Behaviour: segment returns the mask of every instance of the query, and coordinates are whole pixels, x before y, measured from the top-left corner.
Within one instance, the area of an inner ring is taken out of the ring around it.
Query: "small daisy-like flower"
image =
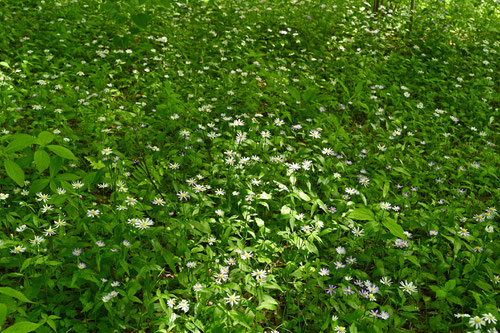
[[[113,153],[112,149],[108,147],[106,148],[104,148],[101,152],[101,154],[105,155],[109,155]]]
[[[334,263],[335,267],[335,269],[337,269],[344,268],[345,266],[342,262],[338,261]]]
[[[26,230],[27,226],[24,224],[16,228],[16,230],[17,232],[21,232],[25,230]]]
[[[66,193],[66,192],[67,191],[62,188],[57,188],[56,192],[58,193],[56,194],[62,195]]]
[[[134,206],[137,202],[137,199],[136,199],[132,197],[127,196],[126,200],[125,201],[126,204],[130,206]]]
[[[326,268],[321,268],[319,271],[319,275],[322,276],[328,276],[330,273],[328,269]]]
[[[80,256],[82,254],[82,250],[79,248],[75,248],[72,252],[72,254],[76,256]]]
[[[51,211],[53,210],[53,206],[51,205],[44,205],[41,211],[43,212],[41,213],[47,213],[45,212]]]
[[[197,292],[201,291],[203,286],[200,284],[198,283],[194,285],[193,288],[194,291]]]
[[[156,197],[152,202],[153,205],[157,205],[164,206],[166,202],[163,199]]]
[[[86,268],[86,264],[82,262],[80,262],[77,267],[80,269],[85,269]]]
[[[1,193],[0,194],[0,200],[6,200],[9,196],[9,194]]]
[[[51,227],[53,226],[48,226],[50,227],[44,230],[44,235],[47,236],[51,236],[56,234],[56,231]]]
[[[131,243],[127,240],[123,240],[122,244],[127,247],[131,245]]]
[[[330,286],[325,290],[327,294],[331,295],[336,294],[336,293],[335,289],[338,287],[332,285],[328,285]]]
[[[43,201],[44,203],[48,201],[50,198],[50,196],[41,192],[36,194],[38,198],[35,200],[39,201]]]
[[[85,184],[80,181],[75,181],[77,182],[73,182],[72,185],[74,189],[79,189],[83,187],[84,185]]]
[[[177,307],[177,308],[183,310],[181,311],[188,312],[189,310],[189,304],[187,300],[183,299],[179,303]]]
[[[18,245],[14,247],[10,250],[10,252],[15,254],[20,253],[21,253],[25,252],[26,248],[20,245]]]
[[[87,211],[87,216],[90,217],[95,217],[99,215],[100,213],[100,211],[96,209],[92,209]]]
[[[347,332],[345,327],[343,326],[337,326],[339,325],[335,326],[335,332],[340,333],[342,333]]]
[[[406,281],[401,281],[400,284],[401,285],[400,287],[403,291],[404,292],[408,292],[406,293],[411,294],[417,292],[417,287],[412,283],[414,282],[409,282],[409,283],[405,280]]]
[[[237,295],[234,293],[231,295],[228,293],[226,298],[223,298],[226,300],[226,304],[228,303],[232,306],[237,305],[239,301],[240,297],[241,296]]]
[[[434,230],[430,230],[429,233],[431,236],[435,236],[438,235],[438,231]]]
[[[476,317],[471,317],[469,320],[469,324],[470,326],[475,328],[476,329],[480,329],[481,327],[486,325],[486,323],[484,319],[478,316],[474,316]]]
[[[144,230],[150,228],[154,223],[151,219],[147,218],[146,218],[138,221],[135,225],[138,229]]]
[[[496,318],[493,314],[489,313],[483,314],[483,317],[482,317],[484,321],[490,324],[494,324],[494,326],[497,322],[497,320]]]
[[[381,205],[381,209],[387,210],[391,209],[391,204],[386,202],[383,202],[379,205]]]
[[[241,254],[241,259],[245,260],[250,258],[253,257],[252,251],[248,252],[246,251],[245,250],[243,254]]]
[[[177,196],[178,196],[180,200],[188,200],[189,196],[190,197],[188,192],[183,191],[179,191],[177,194]]]
[[[391,279],[385,276],[380,279],[380,283],[385,284],[383,285],[390,286],[392,284]]]
[[[195,268],[197,265],[197,263],[195,262],[189,262],[185,265],[189,268]]]
[[[100,240],[96,242],[96,245],[99,247],[104,247],[107,245],[102,241]]]
[[[34,236],[34,238],[29,242],[33,245],[38,245],[42,243],[45,239],[43,237],[39,236]]]
[[[56,220],[58,221],[54,221],[54,224],[56,228],[58,228],[67,224],[65,220],[61,219]]]
[[[169,298],[171,299],[168,299],[166,303],[167,303],[167,307],[168,305],[171,309],[172,308],[175,306],[176,300],[173,298]]]

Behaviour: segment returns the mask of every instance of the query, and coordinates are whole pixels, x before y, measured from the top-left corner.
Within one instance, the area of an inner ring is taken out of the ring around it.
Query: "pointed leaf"
[[[41,326],[41,324],[25,321],[24,322],[20,322],[16,323],[5,330],[4,329],[3,333],[26,333],[34,331],[39,327]]]
[[[20,186],[24,186],[24,182],[25,178],[24,172],[20,166],[15,162],[11,160],[7,159],[4,161],[4,165],[7,175],[12,179]]]
[[[56,145],[48,145],[47,148],[54,153],[59,156],[67,159],[76,160],[76,158],[72,152],[68,149],[64,147]]]
[[[48,168],[50,164],[50,157],[46,151],[42,149],[39,149],[35,152],[34,157],[35,165],[36,165],[38,172],[42,172]]]
[[[0,287],[0,293],[3,294],[16,298],[23,302],[32,303],[25,295],[17,290],[14,289],[9,287]]]
[[[362,207],[355,209],[348,214],[348,217],[352,219],[358,220],[362,220],[373,221],[374,219],[374,215],[372,211],[366,208]]]

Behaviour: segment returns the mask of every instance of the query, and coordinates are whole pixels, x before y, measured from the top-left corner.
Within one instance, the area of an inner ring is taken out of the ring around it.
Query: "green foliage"
[[[309,1],[60,1],[8,0],[0,5],[0,49],[0,160],[4,171],[0,178],[0,331],[5,332],[442,332],[476,329],[493,332],[499,314],[497,306],[500,281],[497,202],[500,198],[498,187],[498,14],[494,1],[417,1],[413,20],[409,1],[379,1],[377,14],[368,3],[355,0]]]

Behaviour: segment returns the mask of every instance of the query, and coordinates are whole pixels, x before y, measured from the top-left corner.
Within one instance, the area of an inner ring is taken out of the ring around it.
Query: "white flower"
[[[87,216],[90,217],[95,217],[99,215],[100,213],[100,211],[95,209],[92,209],[87,211]]]
[[[488,323],[491,323],[495,325],[497,322],[497,320],[493,314],[489,313],[485,314],[483,314],[483,320]]]
[[[417,292],[417,287],[412,283],[414,282],[410,282],[408,283],[405,279],[404,283],[403,281],[400,282],[401,286],[400,287],[403,291],[404,292],[408,292],[406,293],[411,294]]]
[[[109,155],[112,154],[112,149],[108,147],[104,149],[101,152],[101,154],[105,155]]]
[[[474,328],[479,329],[483,326],[487,324],[486,323],[484,319],[479,317],[480,316],[476,316],[469,319],[469,325]]]
[[[26,248],[22,246],[18,245],[13,248],[12,248],[10,252],[15,254],[25,252]]]
[[[231,295],[228,292],[227,296],[229,296],[225,298],[226,302],[226,304],[229,303],[231,304],[231,306],[237,305],[240,298],[241,297],[235,294],[235,293]]]
[[[138,229],[144,230],[147,229],[153,225],[154,223],[151,219],[147,218],[146,218],[138,221],[135,225]]]
[[[386,202],[382,202],[381,205],[381,209],[387,210],[391,209],[391,204]]]
[[[188,312],[189,310],[189,304],[187,300],[183,299],[179,303],[177,307],[179,309],[183,310],[184,312]]]
[[[242,255],[241,253],[241,258],[245,260],[251,258],[253,256],[252,251],[249,252],[245,251]]]

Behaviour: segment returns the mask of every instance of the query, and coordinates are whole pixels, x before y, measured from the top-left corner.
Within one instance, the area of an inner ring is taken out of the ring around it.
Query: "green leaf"
[[[263,295],[263,298],[259,305],[258,304],[257,310],[265,309],[270,310],[272,311],[276,309],[276,306],[280,303],[269,295]]]
[[[37,144],[45,146],[54,140],[54,135],[51,133],[46,131],[42,131],[38,136],[37,140],[36,141]]]
[[[131,16],[132,20],[136,25],[142,29],[146,29],[152,18],[150,17],[152,16],[142,13],[134,15]]]
[[[27,147],[31,145],[35,142],[36,138],[26,134],[17,134],[13,136],[14,140],[11,142],[9,144],[6,148],[5,153],[10,153],[22,150]]]
[[[281,214],[286,215],[290,214],[291,213],[291,209],[287,206],[285,205],[281,207]]]
[[[384,226],[388,229],[389,229],[390,233],[395,236],[402,239],[406,239],[406,236],[402,227],[395,222],[396,221],[390,218],[384,218],[386,219],[382,222]]]
[[[4,165],[7,175],[12,179],[20,186],[24,186],[24,182],[25,178],[24,172],[20,166],[15,162],[11,160],[7,159],[4,161]]]
[[[348,217],[352,219],[359,220],[375,221],[375,217],[372,211],[366,208],[361,207],[355,209],[348,214]]]
[[[34,331],[39,327],[43,324],[41,324],[25,321],[23,322],[20,322],[16,323],[10,327],[3,331],[3,333],[25,333]]]
[[[50,181],[50,179],[38,179],[33,182],[30,187],[30,192],[35,193],[42,191],[49,183]]]
[[[53,178],[55,177],[60,170],[62,166],[62,159],[60,156],[56,156],[50,160],[50,177]]]
[[[401,167],[394,167],[393,170],[394,170],[405,175],[409,177],[411,177],[410,173],[405,169]]]
[[[383,198],[386,198],[387,195],[389,190],[389,183],[387,182],[384,183],[383,192]]]
[[[23,302],[32,303],[24,294],[12,288],[8,287],[0,287],[0,293],[3,294],[16,298]]]
[[[46,151],[42,149],[38,149],[34,154],[34,158],[35,164],[39,172],[42,172],[48,168],[50,164],[50,157]]]
[[[305,201],[309,201],[311,200],[310,196],[306,194],[306,193],[302,191],[298,191],[297,193],[300,198]]]
[[[7,306],[5,304],[1,303],[0,304],[0,327],[3,326],[4,323],[7,315]]]
[[[264,225],[264,220],[263,220],[259,218],[255,218],[255,221],[259,227]]]
[[[59,156],[67,159],[76,160],[76,158],[72,152],[68,149],[64,147],[56,145],[48,145],[47,148],[54,153]]]
[[[452,279],[452,280],[447,281],[445,285],[445,289],[446,291],[450,291],[454,289],[456,285],[456,280]]]

